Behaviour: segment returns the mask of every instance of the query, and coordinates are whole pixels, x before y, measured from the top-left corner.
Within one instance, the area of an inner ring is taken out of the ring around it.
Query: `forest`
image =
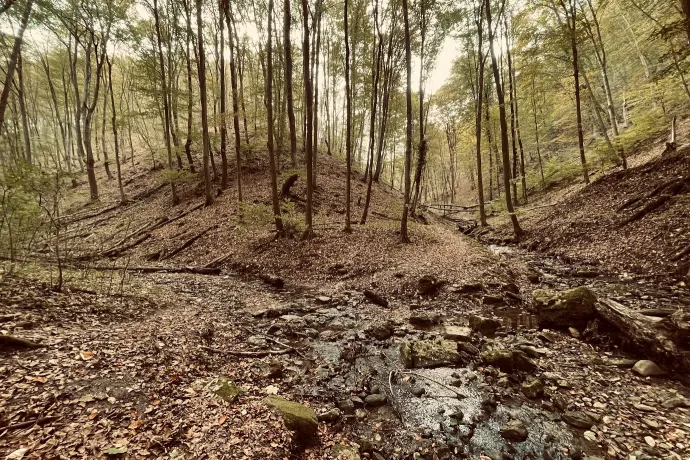
[[[690,0],[0,0],[0,435],[0,459],[34,458],[501,459],[685,459],[690,449],[690,141]]]

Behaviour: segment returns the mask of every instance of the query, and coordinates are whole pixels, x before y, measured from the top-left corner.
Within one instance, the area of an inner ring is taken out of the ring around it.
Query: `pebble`
[[[656,445],[655,439],[650,436],[646,436],[644,439],[647,444],[651,447],[655,447]]]
[[[655,408],[645,404],[641,403],[636,403],[638,404],[634,404],[633,407],[638,410],[646,412],[653,412],[656,410]]]
[[[655,376],[664,375],[666,372],[662,369],[655,363],[649,360],[640,360],[635,363],[632,370],[638,374],[642,376]]]

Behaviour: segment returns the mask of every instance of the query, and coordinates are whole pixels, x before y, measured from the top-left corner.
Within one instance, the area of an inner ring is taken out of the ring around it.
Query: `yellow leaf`
[[[89,418],[90,420],[94,420],[98,415],[99,414],[98,411],[94,410],[90,413]]]
[[[36,377],[35,379],[34,377],[34,382],[40,383],[42,384],[47,382],[47,378],[45,377]]]
[[[128,428],[133,430],[139,428],[143,423],[143,421],[139,420],[134,420],[129,424]]]
[[[80,357],[84,360],[90,360],[94,357],[94,353],[93,352],[85,351],[80,351]]]
[[[222,425],[226,421],[228,417],[224,415],[225,416],[222,416],[217,420],[216,425]]]

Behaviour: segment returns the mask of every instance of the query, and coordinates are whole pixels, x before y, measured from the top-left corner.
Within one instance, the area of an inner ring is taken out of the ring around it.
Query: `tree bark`
[[[410,174],[412,143],[412,111],[411,62],[410,31],[408,8],[408,0],[402,0],[404,23],[405,44],[406,66],[406,77],[407,81],[406,85],[406,141],[404,175],[404,204],[402,213],[400,237],[402,243],[409,243],[410,241],[408,234],[408,218],[410,195]]]
[[[116,112],[113,89],[112,74],[112,62],[106,54],[106,60],[108,71],[108,85],[111,103],[111,111],[112,117],[111,122],[114,141],[114,150],[116,166],[116,172],[119,192],[120,194],[120,203],[124,205],[128,202],[124,191],[121,173],[121,168],[119,152],[117,121]]]
[[[170,133],[170,110],[168,96],[168,90],[162,45],[162,40],[158,4],[158,0],[153,0],[154,18],[157,41],[157,48],[160,71],[159,75],[162,92],[164,115],[164,136],[168,160],[168,167],[171,172],[173,169],[173,160]],[[170,176],[170,182],[173,206],[177,205],[180,201],[176,192],[175,179]]]
[[[208,206],[213,203],[213,198],[211,192],[211,184],[209,162],[211,150],[208,129],[208,106],[206,90],[206,73],[205,60],[202,13],[202,0],[196,0],[197,39],[198,45],[198,65],[199,87],[201,106],[202,138],[203,138],[203,170],[205,189],[205,205]]]
[[[233,32],[234,17],[230,8],[230,2],[227,0],[222,0],[223,7],[228,27],[228,31],[230,54],[230,63],[232,102],[234,135],[236,159],[238,202],[242,202],[241,160],[241,138],[239,120],[239,100],[237,78],[237,69],[235,55],[234,33]]]
[[[220,32],[219,53],[220,105],[220,128],[221,144],[220,151],[222,167],[221,176],[221,189],[227,188],[228,184],[227,139],[227,114],[226,112],[227,98],[225,68],[225,55],[224,50],[225,46],[224,33],[224,27],[225,21],[223,20],[222,5],[219,5],[219,26]]]
[[[14,76],[14,74],[20,54],[21,47],[23,40],[23,36],[26,29],[33,5],[33,0],[27,0],[18,31],[13,44],[12,52],[5,75],[4,85],[1,93],[0,94],[0,134],[1,134],[4,123],[6,109],[11,86]]]
[[[21,49],[18,55],[16,68],[17,72],[18,87],[17,96],[19,101],[19,105],[22,125],[22,135],[24,146],[24,160],[28,163],[32,163],[32,155],[30,133],[26,101],[24,81],[23,73],[22,56]]]
[[[351,176],[352,154],[352,91],[350,77],[350,48],[348,8],[349,0],[344,0],[344,23],[345,45],[345,74],[346,96],[346,189],[346,218],[344,231],[348,233],[352,232],[351,225]]]
[[[305,119],[306,130],[305,135],[305,158],[307,169],[307,194],[305,220],[306,227],[303,238],[309,238],[313,233],[313,185],[314,181],[313,172],[313,154],[312,150],[313,134],[313,103],[312,84],[310,74],[310,63],[309,22],[309,15],[308,0],[302,0],[303,28],[303,67],[304,79]]]
[[[272,48],[273,6],[273,0],[269,0],[268,5],[268,41],[266,49],[266,62],[265,95],[267,114],[267,145],[269,157],[273,211],[276,231],[280,237],[283,233],[283,224],[281,216],[280,204],[277,187],[277,171],[275,159],[274,144],[274,129],[273,106],[273,52]]]
[[[490,0],[485,0],[485,10],[489,40],[489,48],[491,56],[494,79],[499,107],[499,116],[501,131],[501,141],[503,166],[503,178],[507,211],[511,220],[514,232],[517,239],[521,238],[523,233],[514,210],[511,198],[509,162],[510,158],[508,138],[508,129],[505,106],[505,100],[501,83],[498,65],[494,49],[494,32],[492,28],[491,15],[491,5]]]

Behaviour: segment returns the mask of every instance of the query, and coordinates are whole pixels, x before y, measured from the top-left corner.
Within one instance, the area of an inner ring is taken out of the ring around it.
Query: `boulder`
[[[471,315],[469,318],[469,325],[471,329],[482,334],[486,336],[493,336],[497,330],[501,327],[501,322],[496,319],[483,317],[476,315]]]
[[[418,283],[417,290],[420,295],[432,295],[437,293],[444,283],[432,275],[426,275],[419,278]]]
[[[386,396],[383,394],[378,393],[376,394],[372,394],[365,397],[364,400],[365,404],[369,406],[380,406],[385,404],[387,400]]]
[[[649,360],[641,360],[636,362],[632,369],[633,371],[642,376],[657,376],[664,375],[666,372],[662,369],[655,363]]]
[[[410,324],[418,326],[431,326],[439,324],[441,320],[439,315],[434,314],[420,313],[412,313],[409,320]]]
[[[519,420],[509,420],[505,425],[501,426],[500,431],[501,436],[509,441],[522,442],[526,440],[528,436],[528,431],[524,424]]]
[[[524,372],[528,373],[536,370],[536,366],[524,352],[518,350],[498,349],[493,350],[487,350],[482,353],[482,357],[484,362],[506,373],[512,373],[516,371]]]
[[[595,425],[596,421],[589,415],[584,412],[578,411],[566,411],[563,415],[563,420],[570,425],[577,428],[588,429]]]
[[[533,291],[533,305],[536,310],[540,327],[548,326],[565,327],[585,327],[590,320],[593,319],[595,311],[594,308],[597,298],[588,288],[582,286],[564,291],[538,290]]]
[[[458,342],[470,342],[471,340],[472,330],[468,327],[460,326],[444,325],[444,331],[443,335],[444,339],[450,340]]]
[[[400,345],[400,350],[401,358],[406,368],[430,368],[458,364],[462,362],[462,357],[458,351],[456,342],[445,340],[439,340],[435,341],[427,340],[423,340],[410,343],[405,342]]]
[[[365,331],[367,334],[377,340],[385,340],[389,338],[393,335],[393,329],[390,323],[374,323],[369,326]]]
[[[264,404],[271,408],[281,416],[287,428],[301,436],[312,436],[316,434],[318,426],[318,421],[315,412],[310,408],[302,404],[287,400],[277,396],[270,396],[264,399]]]
[[[529,398],[534,399],[539,397],[543,395],[544,387],[542,382],[538,379],[535,379],[528,382],[522,383],[522,390],[523,394]]]

